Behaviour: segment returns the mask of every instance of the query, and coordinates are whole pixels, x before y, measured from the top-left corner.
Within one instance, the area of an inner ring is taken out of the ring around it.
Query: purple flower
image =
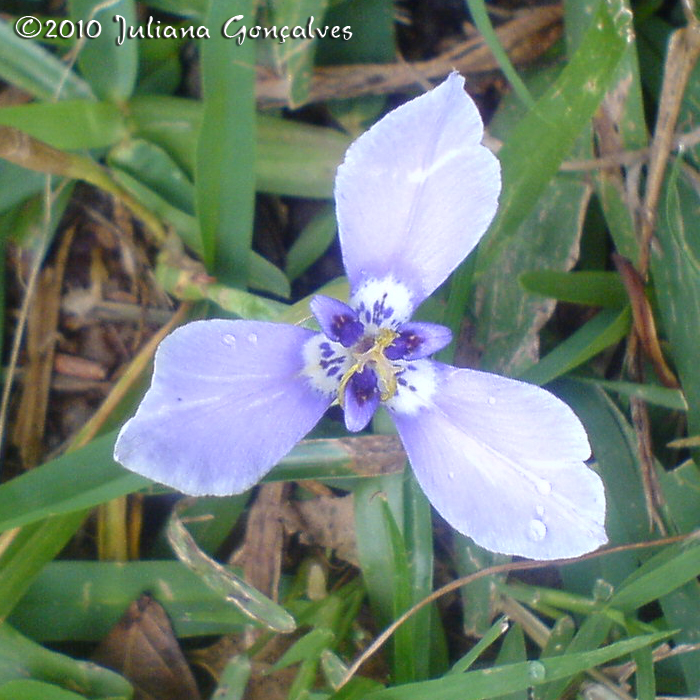
[[[207,320],[190,323],[172,333],[157,349],[153,381],[135,416],[120,430],[114,457],[127,468],[191,495],[241,493],[255,484],[314,427],[331,403],[342,405],[348,430],[363,430],[381,403],[392,416],[420,485],[435,508],[455,528],[489,550],[539,559],[578,556],[605,543],[605,495],[601,479],[583,463],[591,455],[586,433],[571,409],[547,391],[515,380],[432,361],[428,356],[450,343],[450,330],[435,324],[409,321],[416,307],[439,286],[474,247],[495,215],[500,187],[499,161],[481,144],[484,129],[476,107],[463,90],[463,78],[454,72],[437,88],[394,110],[351,145],[337,173],[335,192],[340,239],[351,292],[350,304],[317,295],[310,305],[322,333],[290,325],[250,321]]]

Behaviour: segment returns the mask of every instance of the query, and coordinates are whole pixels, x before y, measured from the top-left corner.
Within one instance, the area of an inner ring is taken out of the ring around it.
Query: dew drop
[[[532,541],[541,541],[545,536],[547,532],[547,528],[545,524],[542,520],[535,518],[530,521],[528,528],[528,535]]]
[[[489,405],[495,405],[496,403],[496,398],[492,396],[489,396],[487,400]]]
[[[250,333],[247,338],[250,343],[253,344],[257,344],[258,338],[257,334],[253,333]]]
[[[455,477],[455,475],[453,471],[449,471],[447,475],[450,480],[453,480]]]
[[[539,493],[544,496],[549,495],[552,490],[552,484],[545,480],[540,480],[538,479],[536,483],[536,488]]]
[[[536,661],[532,661],[528,663],[528,674],[531,680],[537,682],[541,682],[545,680],[546,674],[546,669],[544,665],[540,662]]]
[[[222,338],[222,342],[226,345],[231,347],[235,347],[236,343],[236,339],[233,335],[229,334],[225,334]]]

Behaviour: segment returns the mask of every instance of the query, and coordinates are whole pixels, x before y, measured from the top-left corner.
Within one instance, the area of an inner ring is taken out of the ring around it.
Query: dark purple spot
[[[376,375],[374,371],[368,367],[364,367],[361,371],[354,374],[349,383],[349,388],[353,393],[356,403],[360,406],[362,406],[379,394]]]
[[[328,339],[335,342],[339,342],[346,347],[352,346],[361,336],[364,331],[364,327],[353,309],[339,300],[317,294],[310,302],[310,307],[322,330]],[[331,355],[330,346],[327,342],[321,345],[323,356]]]
[[[411,331],[399,332],[399,336],[395,338],[391,346],[388,347],[385,352],[386,357],[391,360],[410,358],[415,352],[424,342],[424,338]]]
[[[347,314],[334,315],[332,321],[330,328],[332,338],[338,341],[345,347],[349,347],[355,344],[362,334],[364,330],[363,324],[354,317]]]
[[[320,360],[319,365],[322,369],[326,369],[332,365],[338,365],[345,361],[343,357],[337,356],[327,360]]]

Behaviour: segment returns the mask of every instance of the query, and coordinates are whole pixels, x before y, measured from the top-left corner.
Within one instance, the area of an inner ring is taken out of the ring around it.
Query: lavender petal
[[[345,347],[350,347],[356,343],[362,335],[364,330],[363,324],[359,321],[357,313],[348,305],[336,299],[322,295],[315,295],[310,303],[310,307],[322,330],[329,339],[340,343]]]
[[[583,462],[591,452],[583,427],[568,406],[548,392],[528,384],[480,372],[430,362],[435,372],[436,384],[431,400],[420,405],[408,403],[403,411],[390,408],[417,478],[433,506],[456,529],[492,551],[538,559],[575,557],[605,544],[605,496],[602,480]]]
[[[162,342],[156,354],[152,384],[134,416],[122,427],[115,446],[115,459],[132,471],[192,495],[225,495],[243,492],[253,485],[268,471],[315,425],[333,399],[313,388],[303,369],[302,346],[315,333],[295,326],[249,321],[208,320],[190,323],[178,329]]]
[[[352,432],[357,432],[365,428],[371,419],[380,402],[380,392],[377,385],[377,376],[371,368],[365,367],[362,371],[358,372],[351,377],[346,388],[344,399],[344,408],[346,428]]]
[[[442,325],[425,322],[411,322],[402,325],[398,330],[398,336],[385,352],[386,357],[391,360],[414,360],[424,358],[440,350],[449,344],[452,339],[452,333],[450,329]]]
[[[481,143],[483,128],[476,106],[464,91],[462,77],[454,72],[438,87],[391,112],[353,143],[337,173],[335,192],[341,246],[352,295],[372,280],[394,279],[410,287],[413,309],[434,290],[467,255],[480,239],[495,214],[500,187],[500,171],[498,161]]]

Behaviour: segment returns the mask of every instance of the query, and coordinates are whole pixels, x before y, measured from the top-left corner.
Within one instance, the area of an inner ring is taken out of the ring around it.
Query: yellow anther
[[[338,402],[343,408],[346,388],[352,376],[364,370],[365,366],[369,365],[376,372],[380,391],[380,400],[385,401],[394,396],[397,389],[396,375],[402,370],[394,365],[384,356],[384,350],[390,346],[399,334],[387,328],[381,328],[371,348],[364,352],[354,354],[354,363],[345,373],[341,379],[338,389]]]

